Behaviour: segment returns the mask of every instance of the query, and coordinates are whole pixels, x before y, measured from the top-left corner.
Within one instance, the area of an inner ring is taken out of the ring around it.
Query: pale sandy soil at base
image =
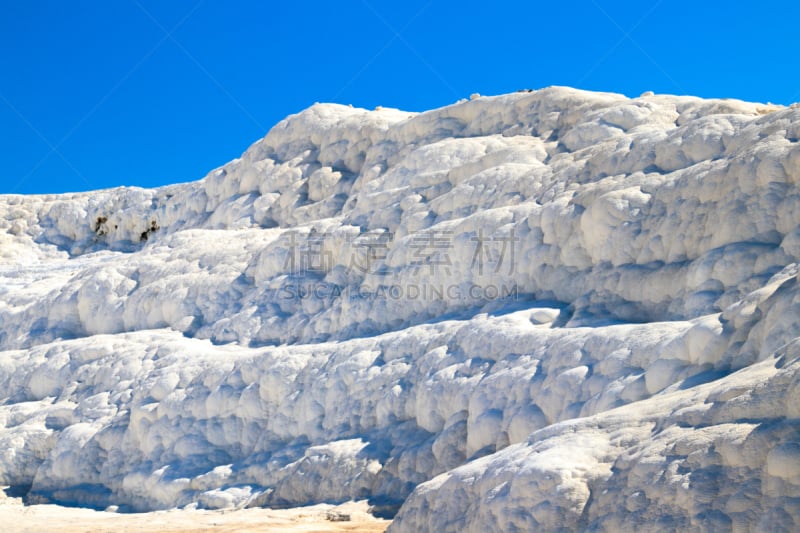
[[[391,521],[376,519],[367,512],[368,505],[364,502],[354,502],[337,506],[325,505],[280,510],[252,509],[212,511],[200,510],[176,510],[129,514],[94,511],[89,509],[71,508],[54,505],[37,505],[25,506],[19,498],[7,497],[0,490],[0,531],[11,533],[134,533],[157,532],[161,533],[184,532],[199,533],[267,532],[384,532]]]

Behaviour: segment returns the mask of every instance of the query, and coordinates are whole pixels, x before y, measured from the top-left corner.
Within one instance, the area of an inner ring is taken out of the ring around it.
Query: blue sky
[[[438,0],[306,2],[191,0],[0,1],[0,193],[43,193],[87,190],[125,185],[149,187],[196,179],[237,156],[279,120],[318,101],[346,103],[368,108],[380,105],[416,111],[447,105],[474,92],[490,95],[556,84],[635,95],[644,91],[742,99],[787,104],[800,100],[800,31],[800,2],[783,1],[740,2],[665,0],[642,1],[582,0],[566,2]]]

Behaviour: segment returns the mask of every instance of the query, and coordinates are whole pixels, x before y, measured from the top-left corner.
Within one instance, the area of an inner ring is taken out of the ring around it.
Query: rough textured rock
[[[654,95],[633,98],[550,87],[530,93],[478,98],[421,114],[320,104],[284,120],[237,159],[196,182],[149,190],[127,188],[59,196],[0,196],[0,446],[0,482],[30,487],[31,498],[102,507],[111,504],[143,509],[185,506],[289,505],[368,498],[386,510],[404,503],[392,530],[476,531],[566,527],[596,529],[796,529],[800,524],[798,364],[800,221],[800,110],[733,101]]]

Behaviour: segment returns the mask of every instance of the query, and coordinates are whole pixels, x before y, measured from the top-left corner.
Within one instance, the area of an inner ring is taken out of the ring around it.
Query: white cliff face
[[[614,530],[623,527],[800,527],[800,427],[797,397],[800,315],[797,279],[800,248],[800,109],[674,96],[625,97],[553,87],[534,92],[481,98],[420,114],[319,104],[282,122],[238,158],[198,182],[147,190],[123,188],[75,195],[0,197],[0,442],[0,482],[30,487],[33,497],[96,506],[120,503],[136,510],[185,506],[289,505],[368,498],[389,509],[404,503],[394,530],[476,531],[566,527]]]

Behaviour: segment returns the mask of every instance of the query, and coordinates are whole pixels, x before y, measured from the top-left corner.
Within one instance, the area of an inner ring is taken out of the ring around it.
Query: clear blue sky
[[[126,185],[153,186],[202,178],[211,169],[239,155],[279,120],[318,101],[346,103],[369,108],[380,105],[417,111],[442,106],[473,93],[496,94],[557,84],[636,95],[644,91],[742,99],[787,104],[800,100],[800,2],[763,0],[759,2],[578,0],[574,2],[405,0],[401,2],[346,0],[331,2],[96,0],[0,0],[0,193],[37,193],[75,191]]]

